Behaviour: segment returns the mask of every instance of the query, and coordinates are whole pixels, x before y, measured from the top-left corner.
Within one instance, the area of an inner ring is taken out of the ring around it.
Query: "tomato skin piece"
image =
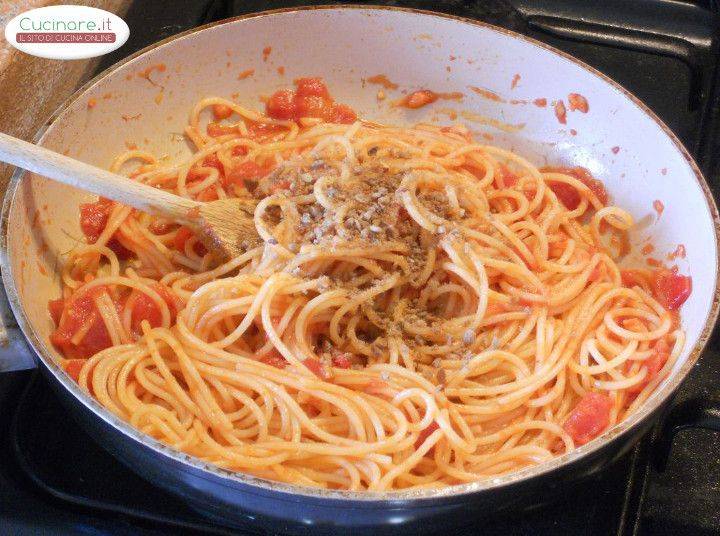
[[[232,115],[233,111],[231,107],[224,104],[214,104],[212,107],[213,115],[216,120],[226,119]]]
[[[653,295],[663,307],[671,311],[678,310],[691,294],[692,290],[692,277],[680,275],[666,269],[662,269],[655,272],[653,279],[652,286]]]
[[[332,99],[327,88],[327,87],[321,78],[315,77],[308,77],[306,78],[300,78],[295,80],[294,82],[297,87],[296,92],[297,96],[313,96],[320,97],[326,100]]]
[[[402,100],[402,106],[412,109],[417,109],[434,102],[438,100],[438,95],[430,90],[419,90],[410,94]]]
[[[61,299],[51,300],[48,303],[48,309],[51,317],[55,326],[58,327],[60,323],[61,318],[65,303],[65,299],[59,298]]]
[[[335,123],[344,124],[350,124],[354,123],[357,119],[357,115],[353,109],[347,105],[343,104],[335,104],[332,109],[332,115],[331,122]]]
[[[563,426],[564,430],[570,435],[577,446],[583,445],[601,434],[607,427],[609,423],[610,413],[613,406],[613,402],[608,395],[595,392],[587,392],[572,411]]]
[[[416,450],[423,444],[432,433],[439,429],[439,424],[435,421],[434,421],[420,432],[419,435],[414,444]]]
[[[68,359],[63,362],[62,367],[65,371],[71,378],[77,382],[79,381],[80,373],[82,368],[88,360],[75,358],[73,359]]]
[[[296,114],[295,99],[294,101],[295,92],[291,90],[279,90],[270,97],[266,104],[266,114],[270,117],[275,119],[286,120],[294,119]]]

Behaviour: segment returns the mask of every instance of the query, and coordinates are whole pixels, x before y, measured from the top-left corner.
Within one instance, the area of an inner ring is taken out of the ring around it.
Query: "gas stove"
[[[597,3],[578,0],[420,0],[366,2],[372,4],[424,8],[481,20],[537,38],[571,54],[612,77],[649,105],[675,132],[698,161],[711,187],[720,195],[720,85],[719,81],[720,7],[715,0],[606,0]],[[232,529],[198,514],[178,499],[145,482],[97,445],[66,413],[38,371],[0,373],[0,534],[35,534],[282,534],[282,527],[257,524]],[[720,337],[716,334],[659,424],[631,451],[568,497],[560,497],[541,506],[508,512],[489,518],[467,520],[466,534],[508,534],[639,535],[716,534],[720,526],[720,395]],[[134,2],[125,18],[132,30],[129,43],[103,58],[99,71],[150,43],[205,23],[255,11],[313,3],[305,1],[228,0]]]

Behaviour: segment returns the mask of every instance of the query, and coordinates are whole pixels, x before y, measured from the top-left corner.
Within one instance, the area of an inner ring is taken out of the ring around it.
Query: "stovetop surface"
[[[719,148],[720,108],[717,61],[719,27],[715,0],[606,0],[602,3],[565,0],[420,0],[409,2],[391,0],[366,3],[423,8],[484,20],[543,40],[591,64],[640,97],[672,128],[698,160],[713,189],[720,188]],[[266,529],[251,525],[240,531],[223,528],[206,520],[180,501],[139,478],[98,446],[66,413],[39,372],[0,373],[0,534],[109,534],[118,535],[267,533]],[[506,534],[641,535],[716,534],[720,532],[720,386],[720,338],[716,335],[679,392],[667,417],[635,449],[586,484],[575,494],[534,510],[501,514],[487,520],[469,519],[465,534]],[[103,59],[100,69],[153,42],[204,23],[259,10],[329,2],[241,0],[180,0],[134,3],[125,19],[132,28],[129,42]]]

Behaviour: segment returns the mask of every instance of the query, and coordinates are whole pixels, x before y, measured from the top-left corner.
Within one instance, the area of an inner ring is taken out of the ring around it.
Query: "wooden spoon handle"
[[[202,203],[176,195],[87,164],[34,144],[0,133],[0,160],[57,181],[113,200],[150,214],[169,218],[184,224],[190,224],[193,218],[187,214],[190,210],[196,212]]]

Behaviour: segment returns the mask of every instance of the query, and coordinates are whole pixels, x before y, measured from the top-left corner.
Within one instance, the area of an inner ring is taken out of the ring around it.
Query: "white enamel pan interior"
[[[494,27],[450,17],[405,10],[348,7],[290,10],[257,15],[205,27],[159,44],[115,67],[87,85],[62,107],[38,139],[40,144],[98,166],[108,167],[115,155],[135,145],[172,162],[189,154],[189,147],[180,135],[193,105],[204,96],[219,95],[260,110],[259,96],[290,85],[297,76],[324,76],[337,101],[351,104],[362,117],[390,123],[408,124],[424,120],[450,124],[453,111],[473,130],[493,136],[491,142],[515,150],[537,164],[583,165],[604,182],[615,203],[629,210],[641,224],[632,239],[636,244],[651,236],[660,259],[683,243],[688,255],[675,261],[682,272],[692,275],[693,292],[682,309],[682,323],[687,332],[687,345],[674,370],[640,412],[582,448],[542,466],[494,480],[439,491],[415,492],[412,497],[485,489],[537,475],[586,454],[631,427],[668,397],[696,361],[716,317],[717,244],[716,239],[717,212],[706,184],[690,157],[670,131],[634,97],[587,66],[542,44]],[[81,392],[56,364],[57,353],[47,341],[52,328],[46,302],[60,295],[58,267],[81,239],[77,206],[91,197],[82,192],[35,176],[17,173],[7,195],[4,214],[3,280],[18,321],[45,366],[75,397],[107,422],[164,455],[213,472],[204,465],[137,433]],[[443,100],[412,112],[390,105],[406,91],[420,88],[465,94],[462,101]],[[582,94],[590,104],[588,113],[567,110],[567,125],[558,122],[552,103],[562,99],[567,108],[569,93]],[[366,81],[379,73],[400,86],[396,91]],[[278,485],[217,471],[226,477],[278,489]],[[335,493],[336,498],[377,498],[383,494]],[[310,496],[321,492],[281,484],[282,489]],[[497,93],[505,103],[474,92],[470,85]],[[657,199],[665,206],[661,218],[652,207]],[[531,101],[547,98],[546,108]],[[243,78],[240,74],[251,69],[253,74]],[[381,88],[387,98],[377,100]]]

